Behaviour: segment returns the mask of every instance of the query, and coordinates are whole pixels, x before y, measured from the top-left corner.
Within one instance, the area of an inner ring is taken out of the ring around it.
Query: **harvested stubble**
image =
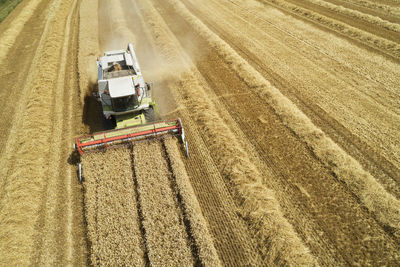
[[[110,28],[102,29],[109,34],[103,34],[99,35],[101,48],[104,51],[120,49],[129,42],[133,43],[136,47],[136,37],[131,30],[126,22],[127,20],[125,11],[126,12],[131,9],[124,9],[123,4],[128,4],[129,0],[122,0],[118,1],[100,1],[99,6],[99,14],[102,18],[102,20],[108,21],[109,24],[102,24],[105,22],[100,22],[102,26],[103,25]]]
[[[308,10],[289,3],[285,1],[279,0],[261,0],[262,2],[271,3],[277,5],[282,8],[306,18],[316,22],[344,35],[351,39],[359,41],[364,44],[377,49],[394,57],[399,58],[400,56],[400,45],[395,42],[382,38],[346,24],[319,14],[313,11]]]
[[[195,146],[191,146],[191,155],[188,161],[185,160],[186,171],[190,178],[192,190],[194,189],[196,198],[201,207],[202,213],[207,221],[209,232],[214,236],[214,246],[218,253],[220,262],[224,265],[233,266],[258,266],[261,261],[261,257],[254,241],[247,227],[247,222],[238,214],[238,210],[218,170],[209,153],[200,133],[196,127],[196,123],[189,118],[189,111],[183,106],[182,95],[173,89],[170,96],[178,107],[174,112],[178,112],[184,122],[187,136]],[[156,50],[153,40],[152,34],[148,27],[144,27],[145,38],[143,43]],[[207,266],[207,262],[199,251],[199,259],[203,264]],[[149,18],[140,16],[143,24],[145,26]],[[174,53],[168,53],[168,46],[162,51],[174,57]],[[185,200],[182,198],[182,204],[187,211]],[[162,31],[162,25],[153,24]],[[164,72],[158,72],[157,74],[161,73],[160,77],[165,78]],[[191,236],[195,238],[196,234],[192,231]],[[196,241],[196,246],[201,246],[203,245]],[[157,56],[163,53],[157,52]],[[167,70],[170,74],[171,69]],[[138,13],[142,14],[138,9]],[[186,216],[190,220],[190,216]],[[205,233],[204,229],[201,233]]]
[[[17,103],[18,107],[15,111],[15,118],[3,153],[0,160],[0,226],[0,265],[4,266],[25,265],[32,265],[34,260],[35,238],[38,233],[37,224],[41,215],[40,213],[41,203],[48,179],[54,179],[48,175],[46,167],[51,159],[44,156],[49,154],[49,142],[53,133],[53,108],[55,93],[57,89],[58,73],[60,66],[60,57],[64,44],[66,18],[74,1],[70,0],[52,2],[48,17],[32,65],[36,67],[27,75],[26,86],[22,89],[25,93]],[[16,27],[12,26],[0,37],[0,62],[6,54],[8,47],[3,47],[4,41],[10,40],[18,36],[13,34]],[[23,27],[25,17],[17,18],[16,24]],[[59,150],[57,143],[53,149]],[[61,242],[57,244],[61,247],[65,245]],[[32,5],[38,1],[31,1]]]
[[[130,149],[125,147],[110,150],[106,152],[87,153],[82,158],[85,192],[85,199],[86,217],[88,225],[88,237],[91,244],[91,260],[93,265],[97,266],[101,265],[110,266],[145,266],[145,259],[144,244],[142,238],[132,172]]]
[[[180,60],[182,67],[189,70],[180,77],[181,83],[171,88],[184,95],[185,103],[191,111],[196,121],[202,128],[211,145],[211,150],[218,151],[215,160],[223,175],[229,180],[232,185],[243,215],[249,224],[257,238],[258,244],[267,265],[277,264],[302,265],[315,265],[316,261],[307,248],[281,213],[279,204],[274,196],[274,192],[263,185],[261,174],[251,161],[246,153],[238,143],[235,136],[219,116],[215,107],[198,81],[201,79],[191,63],[185,60]],[[152,34],[156,36],[155,43],[162,51],[167,60],[171,61],[184,58],[180,52],[180,46],[167,30],[163,21],[153,7],[149,7],[144,10],[146,18],[149,23]],[[192,16],[179,1],[167,1],[174,6],[180,15],[189,20],[193,20]],[[194,23],[194,28],[201,31],[206,26]]]
[[[191,14],[183,4],[174,0],[168,0],[174,7],[179,14],[213,47],[224,60],[251,89],[273,108],[284,124],[294,131],[310,148],[321,161],[336,174],[336,177],[347,185],[352,192],[358,197],[365,207],[375,214],[377,220],[384,225],[389,226],[396,237],[400,238],[400,201],[386,191],[380,183],[368,172],[362,167],[358,161],[348,154],[320,129],[292,102],[258,72],[231,47],[205,25],[196,17]]]
[[[13,22],[11,26],[4,32],[0,36],[0,62],[4,61],[10,49],[15,42],[19,34],[22,30],[25,24],[32,17],[35,12],[36,8],[38,7],[42,0],[31,0],[33,1],[28,1],[26,5],[18,16]]]
[[[353,0],[350,2],[354,2],[354,4],[366,7],[370,9],[383,11],[394,15],[400,16],[400,8],[392,6],[389,5],[391,4],[386,5],[382,3],[376,3],[377,1],[371,2],[373,1],[363,0]]]
[[[308,2],[324,7],[332,11],[337,12],[350,17],[368,22],[372,24],[378,25],[380,27],[390,30],[394,32],[400,32],[400,25],[382,19],[378,17],[363,13],[359,11],[346,8],[342,6],[319,0],[308,0]]]
[[[84,97],[90,93],[90,85],[96,83],[97,68],[95,62],[95,57],[99,52],[99,41],[98,8],[98,1],[94,0],[81,1],[80,7],[79,40],[78,60],[79,74],[80,99],[82,106],[84,103]]]
[[[171,175],[166,161],[163,155],[162,147],[160,142],[147,142],[134,145],[133,151],[134,157],[134,165],[137,182],[137,189],[141,208],[146,246],[150,263],[154,266],[191,266],[194,262],[187,234],[175,192],[171,189]]]
[[[221,263],[218,257],[215,247],[214,247],[212,238],[208,230],[208,226],[202,214],[200,206],[196,197],[183,163],[181,160],[179,151],[177,145],[177,139],[168,139],[164,142],[177,187],[182,203],[184,210],[184,215],[190,224],[190,232],[194,239],[198,257],[202,264],[206,266],[221,266]]]
[[[198,83],[198,78],[191,74],[186,74],[181,77],[183,81],[179,86],[189,91],[185,92],[193,97],[188,104],[192,106],[198,117],[197,122],[204,127],[211,150],[218,151],[218,153],[213,154],[222,174],[226,177],[232,186],[238,203],[240,203],[241,213],[248,222],[259,244],[258,244],[264,258],[264,263],[268,265],[276,264],[287,265],[307,265],[312,266],[316,264],[315,260],[308,249],[297,235],[292,226],[282,214],[279,203],[275,197],[274,191],[266,187],[262,182],[262,175],[257,168],[251,161],[248,155],[240,145],[237,139],[227,126],[223,124],[210,99],[205,100],[202,96],[206,95]],[[207,110],[208,108],[209,112],[201,114],[201,111]],[[198,102],[201,98],[203,103]]]

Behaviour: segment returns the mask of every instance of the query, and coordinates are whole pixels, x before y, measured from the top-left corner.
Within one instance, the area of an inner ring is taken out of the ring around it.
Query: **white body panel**
[[[125,77],[115,78],[108,80],[108,84],[110,96],[113,98],[121,97],[135,94],[135,86],[134,86],[132,77],[128,76]]]
[[[149,108],[149,98],[151,102],[151,92],[148,90],[140,69],[132,44],[128,44],[127,50],[120,50],[108,51],[97,61],[98,69],[98,100],[102,103],[104,117],[108,118],[112,115],[121,115],[144,110]],[[132,95],[137,95],[138,101],[138,107],[133,110],[121,111],[114,111],[112,105],[112,99],[130,96]],[[115,68],[116,63],[118,63],[118,68]],[[138,93],[135,91],[139,89]]]
[[[126,53],[124,53],[124,57],[127,65],[129,66],[133,66],[133,62],[132,57],[130,54]]]

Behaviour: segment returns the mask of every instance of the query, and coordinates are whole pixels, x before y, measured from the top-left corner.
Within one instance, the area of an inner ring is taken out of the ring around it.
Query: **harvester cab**
[[[165,121],[160,120],[156,103],[153,100],[151,93],[151,86],[144,81],[132,44],[129,42],[127,50],[118,50],[105,52],[103,56],[97,61],[98,73],[98,91],[93,94],[101,104],[103,121],[104,127],[107,131],[95,133],[77,138],[74,146],[81,156],[86,151],[101,149],[107,149],[116,144],[127,143],[140,140],[164,137],[168,135],[175,135],[179,137],[184,147],[187,157],[189,156],[188,145],[186,141],[181,119],[177,119]],[[82,167],[79,162],[78,168],[80,182],[82,179]]]
[[[106,51],[103,56],[97,61],[98,71],[98,92],[96,92],[97,100],[101,102],[102,112],[104,117],[103,121],[106,128],[114,128],[119,129],[151,122],[156,120],[157,107],[151,96],[151,86],[144,81],[132,44],[128,44],[127,50]]]

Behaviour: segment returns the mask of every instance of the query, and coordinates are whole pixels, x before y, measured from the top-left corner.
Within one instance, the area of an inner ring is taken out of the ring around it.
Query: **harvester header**
[[[105,131],[94,133],[76,138],[75,147],[80,156],[87,151],[103,149],[107,149],[112,146],[142,140],[150,140],[156,138],[163,138],[167,136],[175,136],[179,137],[185,149],[186,156],[189,157],[188,147],[181,120],[179,118],[174,120],[162,121],[156,104],[152,96],[151,84],[145,82],[132,44],[130,42],[126,50],[116,50],[105,52],[103,56],[97,60],[98,74],[98,82],[97,91],[92,94],[97,100],[101,109],[99,116],[102,116],[103,126]],[[80,182],[82,179],[82,167],[79,162],[78,168]]]
[[[189,156],[187,141],[186,142],[184,131],[181,120],[179,118],[174,120],[156,122],[120,129],[112,130],[90,134],[90,135],[83,136],[76,138],[75,148],[81,156],[86,151],[102,149],[107,149],[111,146],[128,142],[154,138],[161,138],[167,135],[173,135],[179,137],[185,148],[186,156]]]

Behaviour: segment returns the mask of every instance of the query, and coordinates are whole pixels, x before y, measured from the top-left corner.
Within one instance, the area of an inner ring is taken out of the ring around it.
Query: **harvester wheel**
[[[79,182],[82,183],[82,170],[81,163],[78,163],[78,174]]]
[[[148,122],[154,122],[155,120],[155,114],[154,110],[152,106],[151,106],[146,110],[144,110],[144,115],[147,123]]]
[[[116,126],[116,122],[114,117],[109,118],[111,119],[106,119],[104,115],[102,116],[102,120],[103,128],[106,130],[111,130],[115,128]]]

